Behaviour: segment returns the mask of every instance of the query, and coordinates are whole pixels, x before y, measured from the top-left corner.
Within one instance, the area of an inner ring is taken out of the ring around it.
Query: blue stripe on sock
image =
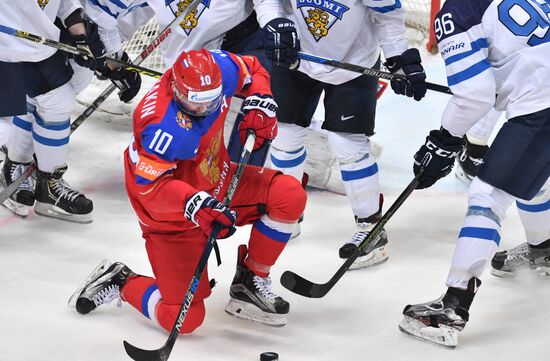
[[[47,123],[39,116],[37,112],[32,113],[35,117],[36,123],[40,126],[46,129],[51,130],[57,131],[64,130],[68,129],[70,126],[70,121],[69,119],[65,120],[67,121],[51,123],[53,122]]]
[[[254,227],[261,233],[270,238],[276,241],[286,243],[290,239],[291,233],[285,233],[271,228],[266,225],[260,220],[259,220],[254,223]]]
[[[154,284],[149,287],[146,290],[142,297],[141,311],[147,318],[151,319],[151,318],[148,311],[148,303],[152,293],[158,290],[158,285]]]
[[[14,125],[22,129],[27,131],[31,131],[32,129],[32,123],[24,120],[25,119],[19,118],[21,117],[14,116],[12,121]]]
[[[366,178],[375,174],[378,172],[378,168],[377,163],[374,163],[374,164],[368,167],[363,169],[350,171],[342,170],[341,169],[342,180],[345,181],[350,181],[359,179]]]
[[[463,227],[459,234],[459,238],[463,237],[483,239],[493,241],[498,245],[499,245],[501,237],[496,229],[492,228],[470,227]]]
[[[524,211],[529,212],[533,212],[533,213],[537,212],[541,212],[545,211],[550,210],[550,200],[547,200],[549,201],[539,204],[525,204],[518,201],[516,201],[517,208]]]
[[[37,142],[47,146],[52,146],[56,147],[65,145],[69,143],[69,136],[66,137],[61,139],[54,139],[48,138],[41,136],[34,131],[32,132],[33,138],[33,139],[37,141]]]
[[[279,168],[291,168],[297,166],[301,164],[305,161],[306,157],[306,153],[305,151],[302,155],[297,158],[289,160],[281,160],[271,155],[271,160],[272,164]]]

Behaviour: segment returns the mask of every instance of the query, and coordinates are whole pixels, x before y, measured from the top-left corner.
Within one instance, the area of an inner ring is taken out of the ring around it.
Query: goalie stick
[[[202,274],[207,265],[208,259],[220,228],[215,224],[212,230],[190,283],[173,327],[166,342],[161,348],[154,350],[145,350],[136,347],[126,341],[123,341],[124,346],[127,353],[133,360],[140,361],[166,361],[169,356],[177,338],[197,289]],[[242,174],[251,154],[255,141],[255,135],[252,131],[248,133],[238,166],[229,184],[223,204],[228,206],[233,198]]]
[[[389,80],[398,80],[407,81],[404,75],[390,73],[375,69],[363,67],[361,66],[342,62],[305,53],[299,52],[298,55],[299,59],[335,67],[367,75],[368,76],[376,77]],[[451,95],[453,94],[449,87],[434,83],[426,82],[427,89]]]
[[[322,284],[314,283],[306,279],[291,271],[285,271],[281,276],[280,281],[283,286],[289,290],[304,297],[315,298],[321,298],[325,296],[345,273],[356,259],[360,256],[362,249],[367,253],[372,251],[376,245],[373,241],[377,238],[384,226],[387,222],[415,189],[419,183],[419,181],[423,175],[422,169],[391,206],[388,210],[378,222],[366,238],[359,244],[354,252],[337,271],[328,282]]]
[[[19,30],[0,24],[0,32],[23,39],[38,43],[63,51],[77,55],[90,57],[92,56],[87,50],[64,43],[53,40],[20,30]],[[107,61],[112,64],[127,70],[158,78],[162,77],[162,73],[134,64],[110,57],[106,57]]]
[[[155,38],[141,53],[133,62],[137,65],[141,64],[171,33],[174,27],[179,26],[180,22],[192,12],[196,9],[201,0],[195,0],[183,11],[167,26]],[[117,87],[113,83],[97,97],[71,125],[71,134],[100,106]],[[24,181],[36,171],[37,166],[34,160],[25,171],[24,173],[11,184],[0,192],[0,204],[7,200],[19,187]]]

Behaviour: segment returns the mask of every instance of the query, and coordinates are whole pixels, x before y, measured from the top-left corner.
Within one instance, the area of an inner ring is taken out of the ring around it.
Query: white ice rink
[[[290,242],[272,273],[275,290],[291,303],[288,326],[273,328],[232,318],[223,312],[234,271],[237,245],[246,241],[249,229],[242,229],[232,238],[219,242],[224,263],[218,268],[211,262],[210,275],[219,282],[207,302],[207,316],[204,324],[195,334],[178,338],[170,360],[190,360],[257,361],[261,352],[278,351],[281,361],[359,361],[421,360],[426,361],[485,361],[550,360],[550,281],[527,272],[514,279],[498,279],[485,272],[483,284],[471,308],[471,318],[454,351],[417,341],[399,332],[397,328],[403,307],[408,303],[425,302],[436,298],[446,290],[444,285],[456,237],[466,210],[466,186],[451,175],[430,189],[413,193],[387,225],[389,261],[375,268],[348,272],[324,299],[306,299],[287,291],[277,282],[281,273],[288,268],[318,283],[327,281],[341,264],[337,250],[353,233],[354,221],[345,196],[310,189],[301,238]],[[125,194],[123,179],[122,155],[130,137],[130,121],[128,117],[97,111],[72,135],[68,180],[74,186],[84,191],[94,202],[94,222],[86,226],[40,217],[32,212],[26,221],[16,218],[4,209],[0,209],[0,340],[2,361],[98,361],[129,360],[122,346],[122,339],[144,348],[159,348],[168,335],[126,303],[118,309],[114,302],[83,317],[67,307],[67,300],[86,275],[104,258],[123,261],[138,273],[152,275],[138,225]],[[448,96],[430,92],[421,103],[394,95],[389,88],[379,102],[376,140],[385,147],[379,163],[381,185],[386,197],[386,209],[412,178],[412,156],[430,129],[438,127],[439,118]],[[525,240],[516,210],[511,208],[503,225],[501,248],[509,248]],[[443,65],[437,56],[430,56],[424,61],[429,82],[445,83]],[[129,111],[130,107],[110,100],[110,109]],[[86,90],[79,98],[88,101],[98,94]],[[85,107],[79,104],[73,115],[78,116]]]

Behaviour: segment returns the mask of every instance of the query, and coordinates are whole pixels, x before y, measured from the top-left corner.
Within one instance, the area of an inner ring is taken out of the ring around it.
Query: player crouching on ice
[[[134,136],[125,154],[126,187],[130,201],[139,219],[155,279],[137,274],[121,263],[104,263],[94,270],[81,289],[74,294],[70,302],[81,315],[88,313],[100,305],[119,297],[167,330],[172,328],[192,276],[214,225],[221,227],[218,238],[227,238],[235,232],[235,227],[253,223],[248,246],[239,245],[236,275],[230,289],[230,300],[225,311],[239,318],[256,321],[273,326],[285,326],[290,304],[272,292],[269,273],[290,237],[292,229],[305,208],[306,194],[298,181],[277,171],[253,166],[245,168],[229,208],[220,203],[237,165],[230,162],[223,138],[224,124],[232,96],[238,94],[246,97],[242,110],[245,115],[240,126],[242,142],[248,129],[256,131],[256,150],[266,141],[274,138],[277,132],[276,105],[271,96],[269,75],[254,56],[238,56],[227,52],[201,50],[182,53],[174,64],[144,97],[134,112]],[[207,270],[205,270],[182,328],[181,333],[190,333],[202,324],[205,316],[204,299],[211,294]]]
[[[406,306],[403,312],[405,317],[399,326],[401,330],[422,339],[449,347],[456,347],[459,335],[469,321],[469,309],[481,282],[479,278],[495,254],[500,242],[502,220],[510,204],[516,200],[528,245],[524,250],[516,249],[497,254],[492,263],[495,269],[512,273],[518,264],[513,259],[521,255],[526,258],[531,266],[545,268],[550,266],[550,99],[550,63],[546,60],[550,50],[550,31],[547,25],[541,39],[538,24],[550,24],[548,4],[532,1],[509,1],[447,0],[435,20],[439,48],[445,61],[449,85],[453,94],[442,116],[441,129],[430,131],[425,143],[414,156],[416,175],[424,166],[424,176],[417,188],[427,188],[451,171],[455,156],[462,150],[464,134],[493,107],[499,111],[506,111],[507,121],[499,131],[470,185],[468,208],[457,242],[446,284],[448,288],[445,295],[431,302]],[[527,23],[523,15],[530,16]]]

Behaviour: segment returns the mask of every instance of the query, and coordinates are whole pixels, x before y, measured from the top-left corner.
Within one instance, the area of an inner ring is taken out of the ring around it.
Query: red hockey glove
[[[221,228],[216,238],[221,239],[230,237],[236,230],[235,226],[237,215],[237,213],[231,210],[206,192],[202,191],[196,193],[190,197],[186,203],[184,211],[185,217],[200,227],[207,236],[210,236],[214,224],[218,225]]]
[[[247,97],[243,103],[241,110],[244,116],[244,117],[239,126],[241,144],[245,143],[248,128],[256,132],[256,141],[254,146],[254,150],[260,148],[266,140],[273,140],[277,134],[277,119],[276,117],[277,105],[272,97],[268,95],[264,95],[254,94],[254,95]]]

